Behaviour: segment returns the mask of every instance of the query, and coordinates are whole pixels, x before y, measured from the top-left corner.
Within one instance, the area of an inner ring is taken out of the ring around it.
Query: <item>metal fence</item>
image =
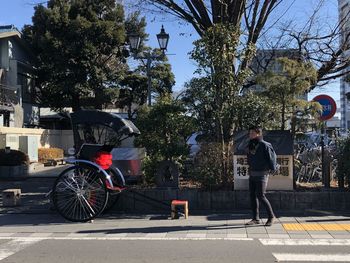
[[[300,184],[307,183],[323,183],[323,185],[327,185],[326,184],[325,180],[336,183],[337,179],[337,161],[336,156],[337,148],[335,143],[331,143],[324,146],[324,159],[323,164],[325,169],[322,173],[322,150],[320,145],[312,145],[298,144],[296,148],[295,155],[295,178],[296,182]]]

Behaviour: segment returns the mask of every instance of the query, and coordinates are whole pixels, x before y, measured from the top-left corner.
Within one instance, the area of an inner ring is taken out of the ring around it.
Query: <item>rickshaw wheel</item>
[[[67,220],[75,222],[86,222],[91,220],[100,214],[106,206],[109,194],[106,185],[104,176],[95,168],[88,165],[80,164],[68,168],[60,174],[54,184],[52,196],[54,205],[58,213]]]

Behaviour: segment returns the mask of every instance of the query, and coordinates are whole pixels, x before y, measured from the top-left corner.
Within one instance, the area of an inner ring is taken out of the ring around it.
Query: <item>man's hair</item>
[[[250,130],[254,131],[259,134],[262,134],[262,127],[258,126],[251,126],[250,128],[249,126],[249,131],[252,131]]]

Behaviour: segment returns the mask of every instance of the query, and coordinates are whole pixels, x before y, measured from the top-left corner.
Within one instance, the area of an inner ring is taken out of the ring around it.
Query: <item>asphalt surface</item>
[[[55,214],[0,214],[0,262],[51,263],[126,262],[130,263],[139,262],[147,263],[168,262],[238,262],[258,262],[350,262],[350,230],[327,231],[323,230],[287,230],[284,222],[293,222],[300,225],[332,223],[332,225],[347,226],[350,219],[349,215],[331,215],[296,217],[290,216],[280,217],[272,227],[266,227],[262,225],[250,227],[244,225],[249,219],[249,214],[215,214],[196,216],[192,216],[188,219],[173,220],[157,215],[108,215],[97,219],[92,223],[76,223],[68,222]]]
[[[280,213],[273,227],[256,226],[248,227],[244,225],[250,218],[250,211],[235,211],[225,214],[208,214],[190,215],[189,219],[170,220],[170,214],[145,215],[131,214],[108,214],[102,215],[92,223],[72,223],[66,221],[50,208],[50,202],[45,196],[52,186],[55,177],[41,177],[38,171],[39,177],[18,182],[1,181],[0,189],[21,187],[24,206],[11,209],[0,207],[0,262],[50,263],[109,262],[181,262],[258,262],[350,262],[350,214],[345,211],[305,211],[301,213],[294,211],[287,211]],[[328,229],[324,224],[329,224]],[[52,175],[56,174],[53,169]]]
[[[12,240],[4,240],[0,242],[0,257],[7,246],[12,246],[21,247],[20,250],[0,261],[5,263],[16,262],[36,263],[47,262],[53,263],[72,262],[70,263],[123,262],[133,263],[140,262],[146,263],[183,262],[196,262],[207,263],[216,262],[229,263],[265,262],[288,261],[291,259],[303,258],[307,260],[298,260],[290,262],[330,262],[334,261],[339,262],[350,262],[349,246],[268,246],[264,245],[258,240],[191,240],[187,241],[181,240],[177,241],[129,240],[118,241],[114,240],[50,240],[34,241]],[[315,257],[318,257],[319,261],[315,261]]]

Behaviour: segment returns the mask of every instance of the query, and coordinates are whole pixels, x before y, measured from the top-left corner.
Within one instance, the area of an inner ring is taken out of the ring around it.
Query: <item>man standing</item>
[[[277,160],[275,152],[271,144],[263,140],[262,135],[262,131],[261,127],[256,126],[249,128],[249,137],[250,139],[248,147],[248,151],[247,155],[249,168],[249,188],[250,194],[251,206],[253,217],[246,225],[253,225],[260,224],[259,209],[259,200],[265,207],[268,215],[268,219],[265,226],[270,226],[273,224],[275,217],[273,210],[270,203],[265,195],[268,181],[269,171],[277,171]]]

